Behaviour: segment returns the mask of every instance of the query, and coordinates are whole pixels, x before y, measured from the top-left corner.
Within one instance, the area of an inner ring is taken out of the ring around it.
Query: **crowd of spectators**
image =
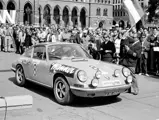
[[[94,59],[100,59],[107,62],[114,62],[117,64],[129,64],[129,66],[136,66],[136,72],[140,75],[145,74],[143,75],[149,76],[148,71],[152,71],[159,75],[159,33],[157,28],[149,29],[145,28],[141,28],[137,31],[135,28],[129,29],[130,28],[122,29],[117,25],[112,29],[96,28],[98,29],[88,28],[80,29],[77,27],[68,27],[62,28],[58,27],[58,28],[53,25],[39,27],[33,26],[15,25],[5,24],[0,24],[0,45],[1,51],[6,52],[14,52],[18,54],[22,54],[28,48],[33,45],[44,42],[67,42],[80,44],[91,54]],[[133,59],[137,61],[137,63],[132,63]],[[132,47],[136,45],[138,47]]]

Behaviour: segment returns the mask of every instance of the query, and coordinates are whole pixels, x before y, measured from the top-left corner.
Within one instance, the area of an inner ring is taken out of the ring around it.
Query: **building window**
[[[101,9],[99,8],[97,8],[96,13],[97,16],[100,16],[101,14]]]
[[[115,16],[117,16],[117,12],[115,12]]]
[[[125,12],[123,12],[123,16],[125,16]]]
[[[108,9],[104,9],[103,12],[103,16],[108,16],[108,15],[107,12],[108,14]]]

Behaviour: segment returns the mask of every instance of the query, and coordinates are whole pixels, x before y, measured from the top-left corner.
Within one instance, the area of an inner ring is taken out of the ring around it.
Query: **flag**
[[[141,19],[144,15],[144,12],[139,3],[138,0],[124,0],[123,2],[129,14],[129,18],[132,26],[134,26],[137,22],[138,24],[139,19],[140,21]]]

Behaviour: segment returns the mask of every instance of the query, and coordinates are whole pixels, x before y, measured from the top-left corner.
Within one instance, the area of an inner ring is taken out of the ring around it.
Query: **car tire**
[[[16,82],[17,85],[23,87],[25,85],[26,81],[26,80],[23,68],[20,64],[19,66],[17,66],[15,74]]]
[[[57,77],[54,82],[54,89],[53,87],[54,96],[57,102],[62,105],[66,105],[70,104],[73,100],[73,95],[71,91],[70,92],[70,88],[67,82],[66,83],[66,79],[62,77]]]

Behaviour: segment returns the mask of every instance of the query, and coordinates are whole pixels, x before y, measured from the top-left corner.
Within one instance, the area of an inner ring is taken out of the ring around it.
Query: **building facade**
[[[40,25],[47,24],[45,25],[54,24],[66,26],[69,25],[74,26],[76,25],[80,27],[90,27],[94,28],[99,26],[110,27],[112,26],[113,17],[112,14],[113,7],[112,0],[0,0],[0,9],[15,10],[17,11],[16,23],[21,24],[33,24]]]
[[[129,17],[127,12],[123,5],[123,0],[113,0],[113,19],[114,17],[113,21],[113,25],[117,24],[121,27],[125,28],[126,27],[130,27]],[[138,0],[140,4],[143,9],[147,6],[148,6],[148,0]]]

